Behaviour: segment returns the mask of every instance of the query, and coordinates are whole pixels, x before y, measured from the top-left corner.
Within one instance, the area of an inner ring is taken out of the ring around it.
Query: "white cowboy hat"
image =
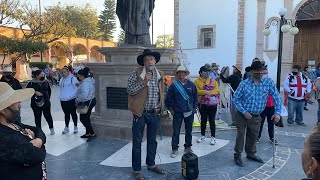
[[[29,88],[17,90],[13,90],[11,87],[11,86],[4,82],[0,82],[0,110],[2,110],[10,106],[14,103],[18,102],[31,98],[31,97],[34,93],[35,92],[33,88]]]
[[[176,73],[180,72],[181,71],[186,72],[186,74],[189,74],[190,73],[187,68],[186,68],[183,66],[178,66],[178,69],[177,67]]]
[[[12,68],[9,66],[8,66],[4,68],[2,72],[11,72],[12,74]]]

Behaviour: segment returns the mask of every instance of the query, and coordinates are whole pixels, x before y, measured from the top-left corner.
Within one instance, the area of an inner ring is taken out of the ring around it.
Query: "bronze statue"
[[[132,44],[143,45],[147,46],[151,45],[149,32],[150,22],[150,17],[154,8],[154,4],[155,0],[117,0],[117,2],[116,13],[120,21],[121,26],[122,28],[125,32],[125,44]]]

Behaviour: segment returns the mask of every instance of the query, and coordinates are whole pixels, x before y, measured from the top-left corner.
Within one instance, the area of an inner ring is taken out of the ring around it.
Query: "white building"
[[[206,63],[211,63],[215,62],[221,66],[231,66],[235,64],[242,64],[243,73],[245,67],[250,65],[254,56],[264,60],[268,66],[270,76],[276,81],[279,25],[274,24],[277,19],[279,23],[280,16],[278,13],[280,8],[284,7],[288,10],[284,18],[293,19],[300,31],[295,37],[289,33],[284,34],[283,40],[282,69],[282,81],[285,75],[290,71],[293,64],[298,64],[303,67],[307,65],[309,60],[315,60],[316,64],[320,63],[320,0],[219,0],[175,0],[175,47],[181,47],[190,62],[190,69],[191,75],[198,75],[199,68]],[[271,33],[267,38],[263,33],[266,24],[272,22],[270,27]]]

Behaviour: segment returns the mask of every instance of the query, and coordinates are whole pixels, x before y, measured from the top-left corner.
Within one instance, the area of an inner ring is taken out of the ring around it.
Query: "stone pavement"
[[[276,150],[275,168],[272,168],[273,160],[272,156],[273,154],[272,145],[268,140],[266,125],[260,142],[257,146],[257,154],[267,163],[261,164],[246,159],[243,152],[244,167],[239,167],[234,164],[233,159],[233,149],[235,142],[236,130],[221,131],[217,131],[216,135],[218,140],[215,146],[209,145],[209,141],[199,144],[194,141],[199,136],[198,132],[193,133],[193,149],[199,156],[199,168],[200,172],[198,180],[216,179],[227,180],[239,179],[243,180],[248,179],[300,179],[305,177],[301,165],[301,153],[304,141],[315,124],[317,119],[316,113],[317,109],[317,102],[313,105],[309,105],[309,111],[304,111],[304,122],[308,125],[304,127],[295,125],[292,127],[286,126],[286,118],[284,118],[285,128],[280,128],[276,127],[276,137],[279,143]],[[56,131],[56,135],[49,135],[48,126],[43,118],[43,129],[47,136],[47,158],[46,158],[49,180],[104,180],[108,179],[122,180],[133,179],[131,174],[132,170],[129,166],[131,161],[131,154],[130,141],[106,137],[97,137],[89,141],[84,140],[78,137],[84,132],[83,127],[79,125],[80,132],[77,134],[72,134],[73,126],[72,120],[70,123],[70,133],[66,135],[60,135],[64,125],[64,119],[58,98],[58,88],[53,86],[52,103],[52,112]],[[181,164],[180,160],[183,150],[183,135],[182,133],[179,150],[180,156],[173,159],[170,156],[170,137],[164,137],[158,140],[159,146],[156,162],[160,164],[168,173],[164,176],[157,175],[148,171],[144,165],[142,169],[148,179],[183,179],[181,175]],[[30,101],[24,101],[22,104],[22,121],[26,124],[34,125],[33,113],[30,107]]]

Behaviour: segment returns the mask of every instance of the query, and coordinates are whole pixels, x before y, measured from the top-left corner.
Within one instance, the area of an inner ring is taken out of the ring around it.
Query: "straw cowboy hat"
[[[186,67],[182,66],[178,66],[177,71],[176,69],[176,73],[181,72],[186,72],[184,73],[189,74],[190,73]]]
[[[160,60],[161,55],[160,54],[159,52],[153,52],[149,49],[145,49],[142,54],[137,57],[137,63],[142,66],[144,66],[144,57],[146,56],[150,56],[150,55],[155,57],[156,61],[157,64]]]
[[[11,72],[12,74],[12,68],[9,66],[8,66],[4,68],[2,72]]]
[[[17,90],[13,90],[11,87],[11,86],[4,82],[0,82],[0,110],[2,110],[10,106],[14,103],[18,102],[31,98],[34,93],[35,92],[33,88],[29,88]]]

